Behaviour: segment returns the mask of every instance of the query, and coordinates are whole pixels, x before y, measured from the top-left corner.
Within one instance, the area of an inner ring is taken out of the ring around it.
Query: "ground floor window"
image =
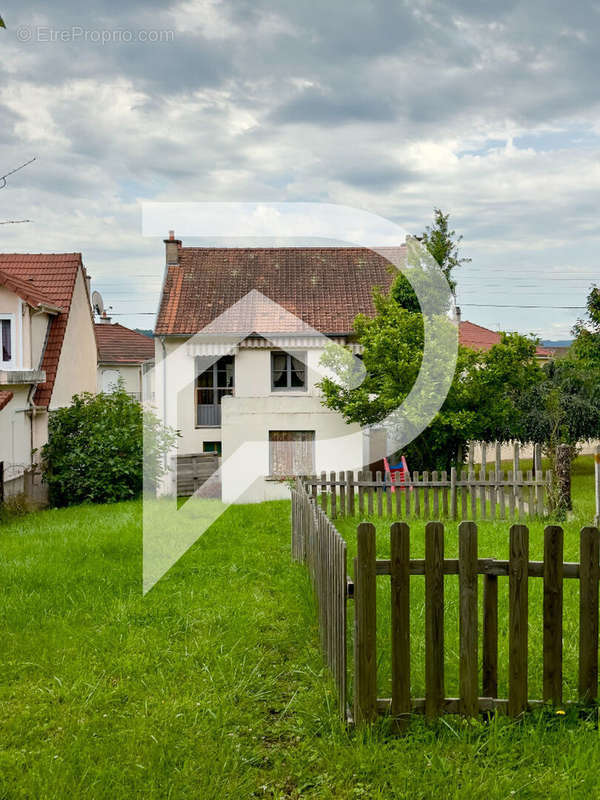
[[[275,477],[286,477],[300,475],[312,475],[315,471],[315,431],[269,431],[270,474]]]
[[[214,453],[220,457],[222,454],[222,445],[221,441],[204,441],[203,444],[203,453]]]

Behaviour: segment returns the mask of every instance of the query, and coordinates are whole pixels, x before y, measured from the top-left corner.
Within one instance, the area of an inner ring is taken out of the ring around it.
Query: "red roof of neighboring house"
[[[480,350],[491,350],[492,346],[501,342],[501,333],[467,321],[461,321],[459,331],[459,340],[460,344],[468,348]],[[550,349],[539,346],[536,349],[536,354],[540,357],[551,357],[554,353]]]
[[[98,351],[98,358],[99,362],[114,364],[118,363],[131,364],[141,363],[154,358],[155,352],[154,339],[118,324],[102,323],[96,323],[95,328]]]
[[[30,305],[35,308],[42,306],[48,307],[53,310],[60,311],[61,309],[48,299],[45,294],[38,289],[31,279],[25,280],[10,274],[0,268],[0,285],[12,292],[16,294]]]
[[[7,391],[0,391],[0,410],[2,410],[10,401],[14,396],[13,392]]]
[[[50,402],[70,310],[78,269],[83,268],[81,253],[68,253],[64,254],[0,254],[0,270],[15,280],[30,286],[36,297],[44,298],[43,303],[51,304],[62,311],[51,320],[49,332],[45,346],[41,367],[46,373],[46,382],[38,385],[34,397],[34,404],[47,407]],[[14,288],[15,293],[19,294],[18,290]]]
[[[342,335],[352,331],[354,319],[360,313],[374,315],[372,288],[378,286],[387,291],[394,277],[389,260],[367,248],[336,247],[248,248],[188,248],[179,246],[179,264],[167,268],[155,331],[159,334],[195,334],[253,290],[257,290],[311,327],[325,334]],[[406,253],[404,246],[393,250],[402,257]]]

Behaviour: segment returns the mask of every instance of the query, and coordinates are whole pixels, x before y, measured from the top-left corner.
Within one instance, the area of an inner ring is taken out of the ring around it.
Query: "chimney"
[[[111,318],[107,314],[104,310],[100,316],[99,321],[102,324],[111,324]]]
[[[166,267],[180,264],[179,263],[179,255],[178,251],[182,241],[175,239],[175,235],[173,230],[169,230],[169,239],[164,240],[166,247]]]
[[[461,324],[461,311],[460,307],[456,305],[454,309],[454,319],[457,324]]]

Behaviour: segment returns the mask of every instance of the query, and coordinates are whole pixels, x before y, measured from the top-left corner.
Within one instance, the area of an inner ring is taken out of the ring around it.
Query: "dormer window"
[[[15,350],[14,323],[14,315],[10,314],[0,314],[0,367],[7,368],[13,367]]]

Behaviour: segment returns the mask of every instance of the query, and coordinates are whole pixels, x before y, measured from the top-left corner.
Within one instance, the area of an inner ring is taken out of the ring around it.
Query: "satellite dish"
[[[104,309],[104,305],[103,300],[101,294],[97,291],[93,291],[92,296],[92,305],[93,309],[98,315],[102,315]]]

